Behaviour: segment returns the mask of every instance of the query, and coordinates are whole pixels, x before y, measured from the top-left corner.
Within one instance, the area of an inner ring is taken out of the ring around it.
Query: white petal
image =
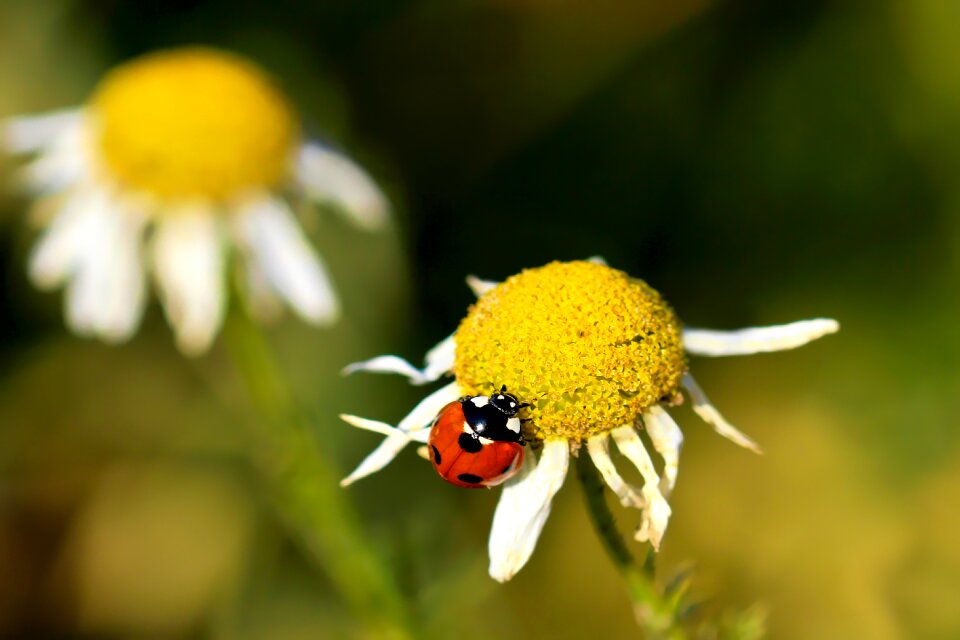
[[[839,325],[836,320],[821,318],[801,321],[783,325],[743,329],[735,331],[720,331],[700,329],[684,329],[683,334],[684,348],[688,353],[705,356],[720,356],[741,355],[786,350],[801,346],[821,337],[838,331]]]
[[[488,546],[490,558],[489,575],[497,581],[504,582],[512,578],[525,564],[534,550],[541,531],[550,513],[552,499],[564,482],[569,464],[569,444],[563,440],[545,441],[538,463],[533,463],[533,455],[526,455],[524,464],[515,476],[506,481],[495,512]]]
[[[659,488],[659,479],[651,459],[645,448],[635,427],[631,425],[626,425],[612,431],[612,435],[619,449],[637,468],[644,480],[643,493],[646,504],[643,511],[641,524],[634,537],[639,541],[649,541],[655,550],[659,550],[660,543],[667,527],[671,513],[670,507]]]
[[[692,402],[694,411],[706,422],[711,425],[718,434],[740,446],[751,450],[758,454],[762,453],[760,447],[750,438],[741,432],[727,421],[712,404],[691,375],[688,373],[683,376],[682,384],[688,391]]]
[[[468,275],[466,279],[467,284],[475,295],[476,297],[480,297],[500,284],[496,281],[484,280],[472,275]]]
[[[660,489],[664,496],[668,497],[675,486],[678,473],[679,457],[683,441],[683,433],[668,412],[658,405],[653,405],[644,413],[643,420],[647,432],[654,447],[664,461],[664,476],[661,481]]]
[[[318,324],[330,324],[339,317],[339,305],[321,258],[307,240],[294,215],[285,202],[274,197],[265,195],[238,211],[235,217],[235,223],[240,242],[250,253],[248,259],[255,260],[275,291],[305,320]]]
[[[339,206],[348,217],[359,227],[372,230],[382,227],[386,221],[389,207],[384,195],[366,172],[346,156],[330,148],[314,143],[306,143],[300,150],[297,161],[296,171],[298,180],[308,195],[314,199],[331,202]]]
[[[91,232],[78,257],[75,274],[67,289],[67,322],[79,334],[96,336],[108,342],[118,342],[126,339],[135,331],[142,316],[145,300],[144,272],[141,255],[141,245],[146,216],[141,212],[116,202],[113,207],[101,212],[95,232]]]
[[[92,163],[89,157],[87,132],[84,127],[78,125],[64,129],[36,158],[18,170],[16,179],[32,192],[38,194],[57,192],[77,184],[90,175]]]
[[[390,437],[399,434],[404,435],[407,439],[425,443],[429,437],[429,430],[425,429],[409,433],[401,431],[396,427],[383,422],[364,418],[348,414],[340,414],[340,418],[349,424],[358,428]]]
[[[34,115],[12,117],[0,123],[0,141],[11,153],[27,153],[37,151],[51,144],[67,129],[78,126],[82,119],[82,110],[74,108]]]
[[[112,204],[106,193],[100,190],[83,190],[67,195],[62,206],[31,251],[28,263],[29,276],[36,286],[44,290],[61,286],[74,271],[82,254],[86,248],[97,242],[97,235],[102,233],[108,211]]]
[[[588,258],[587,261],[596,264],[604,266],[608,266],[608,264],[604,257],[597,255]]]
[[[387,437],[347,476],[340,481],[340,486],[346,487],[358,480],[368,476],[382,469],[390,463],[411,440],[408,434],[399,431]]]
[[[645,504],[644,498],[620,476],[610,456],[609,447],[609,434],[605,432],[588,439],[587,448],[592,461],[606,483],[618,498],[623,506],[634,508],[643,508]]]
[[[383,434],[387,436],[374,451],[369,454],[354,471],[341,481],[341,486],[347,486],[360,479],[379,471],[392,461],[410,441],[425,442],[429,434],[428,428],[442,407],[463,395],[459,385],[454,382],[445,386],[426,397],[395,427],[381,422],[344,414],[340,417],[353,426]]]
[[[153,266],[164,311],[175,332],[178,348],[190,355],[197,355],[207,350],[222,324],[225,306],[223,229],[215,211],[200,205],[196,205],[169,212],[157,225],[152,244]]]
[[[410,413],[398,423],[398,429],[407,432],[412,432],[428,428],[432,423],[434,418],[445,405],[458,399],[463,396],[463,392],[459,384],[454,381],[435,391],[418,403]]]
[[[424,384],[430,381],[424,378],[423,372],[401,357],[393,355],[383,355],[359,362],[352,363],[343,368],[341,374],[348,375],[358,372],[381,373],[391,373],[401,375],[408,378],[414,384]]]
[[[429,436],[429,430],[423,430],[413,433],[407,433],[385,423],[346,414],[341,414],[341,419],[355,427],[383,434],[387,436],[360,464],[351,474],[341,480],[340,485],[344,487],[383,468],[392,461],[410,441],[425,442]]]
[[[455,348],[454,335],[451,335],[432,348],[426,355],[425,360],[426,365],[423,370],[419,370],[407,361],[397,356],[391,355],[380,356],[364,361],[350,364],[342,370],[343,375],[348,375],[360,371],[375,373],[395,373],[408,378],[413,385],[422,385],[435,381],[452,370],[455,357]]]

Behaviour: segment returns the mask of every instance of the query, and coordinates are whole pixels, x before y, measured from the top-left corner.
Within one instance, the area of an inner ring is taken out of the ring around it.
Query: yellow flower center
[[[228,53],[202,48],[186,48],[150,54],[120,66],[106,76],[92,97],[91,107],[98,128],[99,148],[108,169],[121,184],[161,197],[223,199],[249,188],[274,187],[286,177],[299,136],[298,123],[284,97],[261,70],[248,61]]]
[[[643,282],[607,266],[586,262],[553,263],[515,275],[480,298],[459,326],[455,338],[457,347],[454,372],[459,383],[472,395],[486,394],[502,385],[531,406],[520,415],[531,419],[527,426],[528,434],[539,439],[581,440],[625,424],[635,424],[645,409],[676,392],[686,367],[682,346],[680,325],[673,312],[656,291]]]

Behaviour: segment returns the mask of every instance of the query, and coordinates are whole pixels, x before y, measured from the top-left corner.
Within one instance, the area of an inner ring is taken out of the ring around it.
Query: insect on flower
[[[488,396],[466,396],[443,407],[429,428],[428,455],[439,475],[452,484],[466,488],[491,487],[500,484],[516,473],[523,461],[525,444],[521,434],[521,420],[515,416],[521,409],[530,405],[522,403],[503,386],[498,393]]]
[[[688,372],[687,355],[721,356],[749,354],[795,348],[838,329],[837,321],[826,319],[807,320],[784,325],[727,332],[684,328],[659,294],[643,282],[597,261],[555,262],[519,273],[500,284],[468,278],[478,298],[455,333],[428,352],[422,371],[395,355],[382,356],[346,367],[345,372],[365,371],[399,373],[415,384],[427,384],[451,372],[455,380],[425,397],[397,426],[350,415],[340,416],[349,424],[388,436],[341,484],[347,485],[384,468],[409,442],[430,442],[435,417],[465,396],[481,396],[501,384],[530,404],[521,410],[524,439],[539,446],[539,457],[528,449],[516,474],[504,482],[489,538],[490,575],[500,582],[512,578],[528,560],[549,514],[552,499],[565,480],[571,452],[588,455],[604,480],[623,505],[642,511],[635,537],[658,550],[672,512],[666,499],[676,484],[683,434],[666,409],[687,394],[695,412],[725,438],[757,452],[757,445],[723,418]],[[643,477],[642,487],[634,486],[622,478],[610,455],[610,440]],[[663,462],[660,472],[644,445],[642,430]]]
[[[230,256],[237,255],[240,286],[255,314],[272,316],[284,302],[306,321],[322,326],[338,318],[338,302],[321,258],[307,240],[293,211],[303,199],[331,203],[361,228],[374,229],[386,222],[387,206],[384,196],[364,171],[344,155],[324,145],[304,139],[297,116],[268,76],[252,63],[236,55],[208,48],[184,48],[152,53],[116,67],[100,83],[85,106],[56,113],[18,117],[0,123],[0,137],[10,152],[37,155],[22,171],[23,182],[39,198],[33,214],[46,229],[30,255],[29,275],[38,288],[51,289],[66,286],[66,323],[77,333],[115,342],[132,336],[141,320],[146,298],[145,270],[151,272],[180,350],[194,355],[207,349],[220,328],[226,303]]]

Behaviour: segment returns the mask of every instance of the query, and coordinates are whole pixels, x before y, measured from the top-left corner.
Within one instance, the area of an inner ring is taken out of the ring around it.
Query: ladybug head
[[[513,417],[523,408],[529,406],[529,403],[520,403],[518,399],[513,395],[508,393],[505,385],[501,387],[500,392],[491,395],[489,401],[491,405],[509,417]]]

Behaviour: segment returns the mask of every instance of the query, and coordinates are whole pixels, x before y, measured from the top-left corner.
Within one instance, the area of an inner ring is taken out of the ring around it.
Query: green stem
[[[647,638],[656,639],[683,640],[687,636],[676,624],[671,603],[656,589],[652,551],[643,566],[638,565],[617,529],[615,521],[606,501],[604,493],[605,485],[589,457],[581,454],[577,459],[576,468],[590,515],[597,533],[617,569],[624,578],[638,624],[644,631]]]
[[[363,533],[358,516],[338,483],[341,475],[314,435],[309,422],[297,404],[260,330],[242,310],[236,309],[229,314],[224,329],[225,340],[231,357],[242,377],[257,411],[261,414],[255,433],[254,450],[280,517],[321,569],[327,574],[362,623],[369,626],[376,637],[400,640],[413,637],[408,608],[395,582]]]

